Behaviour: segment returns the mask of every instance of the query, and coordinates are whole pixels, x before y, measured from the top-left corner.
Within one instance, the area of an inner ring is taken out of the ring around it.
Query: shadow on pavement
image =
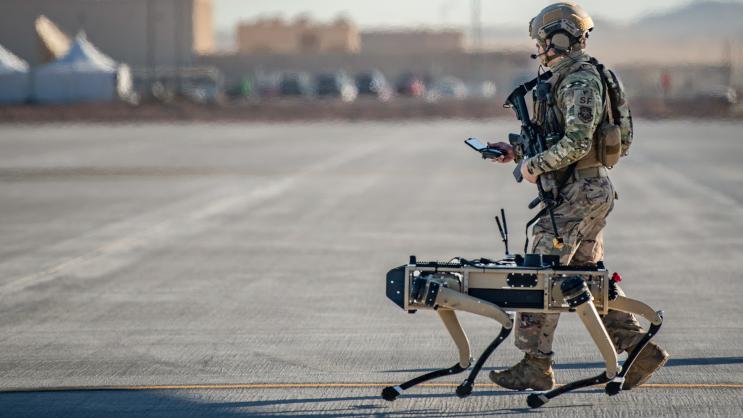
[[[235,392],[219,397],[219,391],[206,392],[154,391],[75,391],[67,392],[0,393],[0,415],[16,417],[135,417],[205,417],[218,416],[222,417],[299,416],[313,415],[328,417],[385,417],[389,416],[418,417],[444,416],[455,417],[474,417],[488,415],[502,415],[518,413],[540,413],[526,407],[524,398],[524,408],[493,409],[470,411],[442,411],[436,408],[405,409],[405,399],[427,399],[446,398],[459,399],[452,393],[407,394],[394,404],[386,402],[376,395],[349,396],[345,397],[275,398],[275,393],[264,394],[262,400],[225,402],[219,399],[235,398]],[[471,397],[526,396],[522,393],[495,391],[474,392]],[[569,407],[590,407],[590,405],[570,405]],[[558,408],[567,408],[563,404]],[[547,406],[540,409],[552,408]]]
[[[441,411],[435,408],[404,409],[406,399],[444,399],[459,400],[452,391],[442,389],[441,393],[407,393],[394,403],[389,403],[379,398],[379,389],[367,390],[362,396],[328,397],[291,397],[296,392],[278,392],[273,391],[258,393],[252,400],[240,401],[245,396],[244,392],[205,391],[131,391],[121,390],[11,393],[0,393],[0,416],[25,417],[134,417],[200,417],[221,416],[225,417],[294,416],[317,415],[327,417],[385,417],[393,415],[407,417],[428,417],[432,416],[467,417],[521,413],[535,413],[552,407],[546,406],[537,410],[526,408],[515,408],[469,411]],[[743,357],[702,357],[696,358],[678,358],[669,360],[667,367],[743,364]],[[525,397],[524,393],[500,391],[476,391],[471,397],[499,397],[508,396]],[[557,364],[556,369],[573,369],[600,368],[603,363],[595,362]],[[386,370],[389,373],[406,373],[425,372],[433,369]],[[575,407],[590,407],[591,405],[562,405],[558,408]]]

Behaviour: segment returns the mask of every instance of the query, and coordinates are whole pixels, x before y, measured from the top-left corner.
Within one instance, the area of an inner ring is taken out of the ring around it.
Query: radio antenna
[[[501,214],[503,225],[504,233],[505,237],[504,240],[506,255],[510,254],[509,253],[508,244],[508,230],[506,218],[504,209],[502,207],[501,209]]]
[[[503,242],[505,247],[505,254],[509,256],[508,237],[508,232],[506,218],[504,209],[501,209],[500,219],[497,214],[494,218],[496,222]],[[500,221],[502,217],[502,222]]]

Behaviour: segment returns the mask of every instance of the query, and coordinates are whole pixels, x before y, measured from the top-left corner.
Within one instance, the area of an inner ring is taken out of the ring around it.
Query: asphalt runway
[[[620,196],[606,232],[606,265],[623,274],[626,293],[665,311],[666,321],[658,339],[673,357],[644,387],[607,398],[598,387],[559,397],[537,411],[526,408],[525,394],[499,390],[482,374],[472,397],[459,400],[453,391],[464,375],[441,379],[436,384],[411,390],[391,404],[378,397],[382,386],[399,383],[425,371],[454,364],[457,357],[453,343],[433,312],[405,313],[384,297],[384,273],[415,254],[421,259],[447,260],[455,256],[498,257],[503,251],[492,216],[503,206],[508,212],[513,248],[521,248],[533,187],[514,183],[509,167],[483,161],[461,142],[467,137],[500,138],[518,127],[515,121],[454,121],[394,123],[83,125],[0,125],[0,416],[180,417],[195,416],[249,416],[412,417],[529,414],[535,416],[739,416],[743,405],[743,283],[740,271],[743,248],[743,124],[730,122],[639,122],[632,155],[611,172]],[[602,359],[576,316],[563,315],[555,341],[557,379],[560,384],[599,373]],[[484,318],[462,315],[475,354],[483,350],[500,326]],[[486,371],[508,366],[520,359],[511,337],[486,364]]]

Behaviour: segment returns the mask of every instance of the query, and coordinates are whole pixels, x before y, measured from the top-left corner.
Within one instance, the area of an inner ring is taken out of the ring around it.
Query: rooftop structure
[[[237,48],[240,53],[264,53],[285,54],[334,52],[335,53],[358,53],[361,48],[360,38],[358,29],[354,23],[347,19],[342,17],[330,23],[322,23],[314,22],[305,16],[301,16],[290,22],[277,18],[266,18],[239,24],[237,28]]]

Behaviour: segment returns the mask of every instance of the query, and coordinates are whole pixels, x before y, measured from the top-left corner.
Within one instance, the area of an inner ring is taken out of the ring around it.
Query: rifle
[[[545,138],[541,130],[531,119],[525,99],[526,95],[536,87],[540,90],[548,85],[542,82],[552,77],[552,71],[547,71],[534,79],[517,87],[508,97],[503,107],[512,108],[521,124],[521,134],[509,133],[509,142],[514,149],[519,149],[524,158],[530,158],[543,152],[546,148]],[[528,228],[540,218],[546,212],[549,216],[554,233],[553,246],[558,249],[563,248],[564,242],[559,233],[554,215],[554,208],[558,206],[559,191],[557,189],[553,174],[542,174],[537,177],[538,196],[527,206],[532,209],[541,203],[545,206],[527,225],[527,237],[524,252],[528,252]],[[523,182],[520,165],[512,172],[517,182]],[[543,179],[548,181],[552,186],[549,190],[545,189]]]

